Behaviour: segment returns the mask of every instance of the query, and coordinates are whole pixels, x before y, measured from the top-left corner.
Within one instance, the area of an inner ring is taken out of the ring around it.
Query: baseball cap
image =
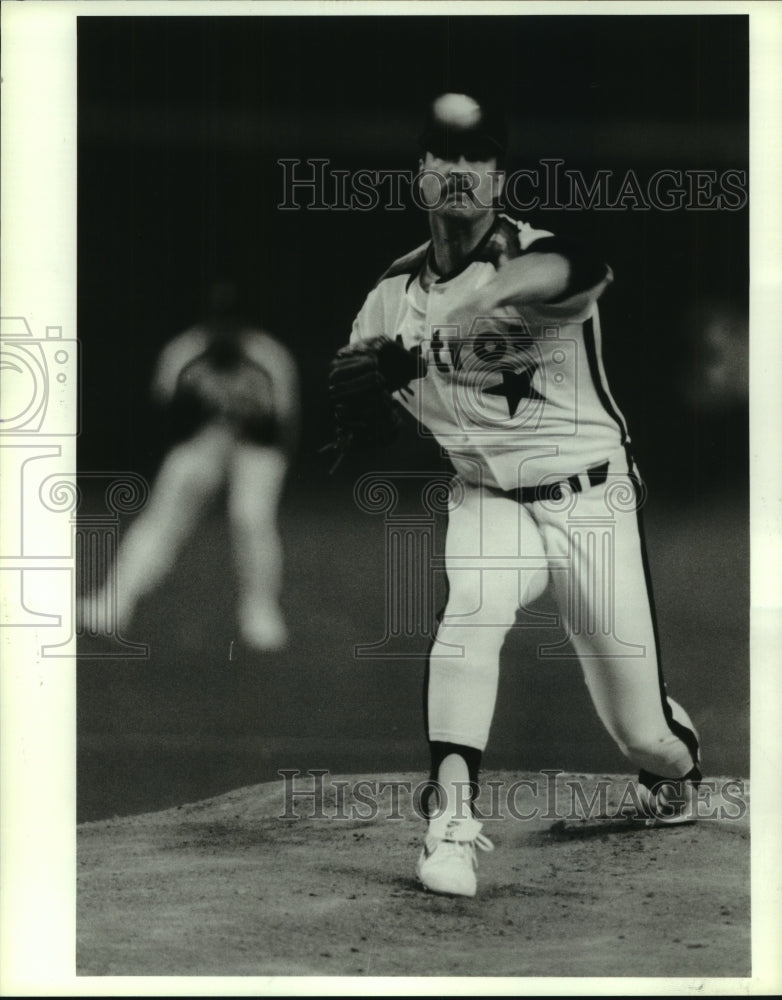
[[[422,150],[447,158],[464,154],[467,159],[476,160],[502,157],[506,150],[507,142],[507,130],[503,115],[491,102],[483,100],[464,92],[446,92],[434,98],[427,107],[424,129],[419,137],[419,144]]]

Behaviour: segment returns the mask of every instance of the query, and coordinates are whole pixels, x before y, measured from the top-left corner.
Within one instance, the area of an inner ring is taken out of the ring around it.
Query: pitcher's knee
[[[659,735],[640,738],[636,735],[629,739],[618,739],[617,741],[624,751],[626,755],[632,759],[646,758],[650,756],[655,756],[664,750],[671,737],[669,733],[667,736]]]
[[[443,617],[443,625],[465,627],[475,626],[480,628],[493,627],[508,629],[514,624],[519,605],[518,589],[509,587],[503,592],[484,587],[476,587],[469,589],[452,589]]]
[[[489,669],[498,670],[499,655],[508,632],[508,626],[482,623],[478,620],[472,619],[464,623],[450,624],[445,621],[439,627],[434,646],[440,649],[441,654],[449,655],[456,650],[461,651],[456,654],[467,669],[477,669],[482,673]]]

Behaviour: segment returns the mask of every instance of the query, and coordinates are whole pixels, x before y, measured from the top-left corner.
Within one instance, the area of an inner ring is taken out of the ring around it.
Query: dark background
[[[277,766],[359,770],[424,768],[420,659],[354,660],[353,644],[382,636],[384,611],[384,524],[357,509],[351,495],[356,476],[371,469],[445,469],[441,456],[411,428],[387,454],[351,461],[332,479],[318,450],[332,433],[323,373],[371,286],[390,261],[427,238],[426,221],[417,210],[356,212],[278,211],[283,196],[281,158],[328,158],[331,169],[414,170],[422,101],[447,87],[489,87],[503,96],[511,125],[510,171],[554,156],[588,176],[607,168],[619,180],[632,168],[643,182],[659,169],[748,169],[748,20],[739,16],[378,17],[79,17],[79,259],[78,322],[83,357],[79,470],[154,474],[166,443],[147,393],[152,366],[162,344],[200,316],[211,280],[229,274],[238,282],[245,314],[287,343],[298,360],[302,385],[302,433],[282,512],[287,557],[285,603],[293,634],[287,653],[263,658],[235,650],[229,541],[221,509],[212,512],[167,585],[145,603],[130,639],[150,645],[148,658],[118,659],[83,641],[78,694],[80,818],[151,808],[274,777]],[[614,396],[627,418],[651,496],[646,512],[668,686],[701,728],[711,773],[748,771],[748,490],[747,405],[748,211],[653,210],[535,211],[525,218],[537,226],[591,241],[614,268],[615,281],[601,303],[605,361]],[[572,658],[537,663],[535,629],[517,629],[507,644],[488,765],[622,771],[625,763],[596,722]]]

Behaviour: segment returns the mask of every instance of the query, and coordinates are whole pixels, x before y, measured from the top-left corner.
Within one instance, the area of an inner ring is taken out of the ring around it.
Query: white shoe
[[[493,843],[480,832],[482,824],[473,819],[454,819],[448,822],[441,834],[437,831],[428,833],[417,866],[417,876],[425,888],[436,893],[473,897],[477,889],[476,873],[477,869],[476,847],[488,852],[493,850]]]

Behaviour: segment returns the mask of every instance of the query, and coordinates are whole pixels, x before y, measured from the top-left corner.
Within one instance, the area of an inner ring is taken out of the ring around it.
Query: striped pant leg
[[[698,763],[699,745],[694,726],[682,707],[668,697],[662,673],[653,598],[640,518],[638,484],[633,475],[612,470],[606,483],[565,499],[563,504],[535,503],[532,510],[543,535],[548,556],[563,568],[552,574],[554,592],[572,644],[579,657],[586,684],[600,719],[626,757],[640,770],[664,777],[676,778],[689,774]]]

